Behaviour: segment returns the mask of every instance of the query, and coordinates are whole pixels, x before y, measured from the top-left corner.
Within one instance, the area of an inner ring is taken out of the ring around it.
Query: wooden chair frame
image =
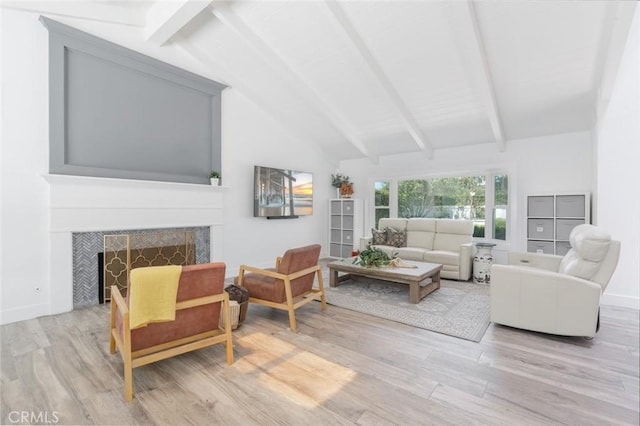
[[[188,352],[220,343],[226,343],[226,358],[227,364],[233,364],[233,349],[229,303],[229,294],[225,291],[219,294],[180,301],[176,305],[176,310],[186,309],[203,305],[222,302],[222,308],[224,323],[224,329],[220,328],[180,339],[156,345],[132,352],[131,331],[129,321],[129,309],[118,288],[114,284],[111,288],[110,348],[110,353],[114,354],[117,348],[120,352],[124,365],[125,399],[130,402],[133,398],[133,368],[138,367]],[[122,335],[118,331],[116,324],[116,313],[121,315],[123,324]]]
[[[255,303],[279,309],[288,311],[290,326],[291,330],[295,331],[297,326],[295,316],[295,310],[308,303],[315,300],[320,296],[321,306],[322,311],[326,310],[326,303],[321,266],[317,265],[289,274],[282,274],[272,270],[264,269],[245,265],[241,265],[239,270],[238,285],[243,287],[244,275],[246,271],[260,274],[277,279],[283,280],[285,288],[286,300],[281,303],[250,297],[249,301]],[[312,289],[294,298],[292,294],[291,281],[297,278],[314,273],[318,276],[319,289]],[[283,258],[279,256],[276,260],[276,270]]]

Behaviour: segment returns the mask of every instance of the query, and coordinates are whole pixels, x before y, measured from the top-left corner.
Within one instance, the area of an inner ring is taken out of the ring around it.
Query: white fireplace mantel
[[[223,210],[225,187],[193,184],[59,175],[43,175],[50,186],[49,214],[50,222],[50,240],[51,314],[66,312],[73,309],[72,233],[136,229],[152,229],[209,226],[211,230],[211,259],[223,259],[222,242]]]

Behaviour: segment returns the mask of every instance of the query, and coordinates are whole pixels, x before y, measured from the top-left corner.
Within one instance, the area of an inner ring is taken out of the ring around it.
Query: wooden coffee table
[[[407,284],[409,285],[409,302],[418,304],[423,297],[440,288],[440,272],[442,268],[441,264],[404,260],[402,260],[402,264],[414,265],[416,268],[396,267],[391,266],[379,268],[373,267],[365,267],[353,264],[355,257],[343,259],[328,263],[330,282],[330,287],[334,287],[338,286],[340,282],[347,280],[353,275],[393,282]],[[344,275],[339,275],[339,271],[345,273]],[[431,278],[430,282],[426,281]]]

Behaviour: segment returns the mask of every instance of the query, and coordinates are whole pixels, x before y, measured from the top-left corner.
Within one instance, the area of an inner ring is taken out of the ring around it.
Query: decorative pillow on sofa
[[[372,228],[372,244],[375,245],[385,245],[387,240],[387,227],[383,230],[377,230]]]
[[[390,246],[399,247],[406,247],[407,237],[406,230],[396,230],[392,228],[387,228],[387,235],[386,244]]]

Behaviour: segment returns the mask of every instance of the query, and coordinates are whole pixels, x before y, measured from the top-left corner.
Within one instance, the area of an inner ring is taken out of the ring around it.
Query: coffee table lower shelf
[[[364,267],[353,264],[354,257],[328,263],[329,273],[330,287],[337,287],[340,283],[349,279],[353,276],[358,276],[405,284],[409,285],[409,301],[412,303],[419,303],[421,299],[436,290],[440,288],[440,272],[443,265],[430,263],[413,261],[404,261],[402,262],[416,267],[414,268],[406,268],[388,267],[382,268]],[[344,275],[339,275],[339,271],[345,273]],[[430,279],[429,283],[424,282]]]

